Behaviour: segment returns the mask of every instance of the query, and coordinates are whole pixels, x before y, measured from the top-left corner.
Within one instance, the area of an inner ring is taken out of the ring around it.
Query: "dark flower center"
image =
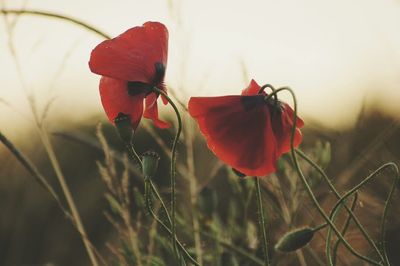
[[[258,106],[261,106],[265,104],[264,100],[264,96],[259,95],[255,95],[253,96],[242,96],[241,98],[241,102],[245,110],[245,111],[249,111]]]
[[[267,106],[271,115],[271,116],[280,115],[282,112],[282,104],[279,100],[275,100],[275,98],[273,97],[266,97],[265,94],[257,94],[259,95],[249,96],[242,96],[241,98],[241,102],[245,110],[245,111],[249,111],[253,109],[254,108],[261,106]]]
[[[271,116],[280,115],[282,112],[283,111],[282,102],[274,98],[267,97],[263,99],[265,103],[269,109]]]
[[[162,82],[164,78],[165,74],[165,67],[162,63],[158,62],[156,63],[155,64],[155,71],[156,69],[155,75],[153,81],[153,85],[156,86]]]
[[[146,96],[152,92],[153,91],[153,87],[157,86],[163,81],[165,73],[165,67],[162,63],[158,62],[154,64],[155,70],[155,76],[154,74],[153,80],[151,84],[135,81],[128,81],[127,86],[127,90],[129,95],[132,96],[143,94]]]
[[[152,92],[153,86],[153,85],[141,82],[131,81],[130,80],[127,84],[127,90],[129,95],[132,96],[138,95],[141,94],[145,94],[146,96]]]

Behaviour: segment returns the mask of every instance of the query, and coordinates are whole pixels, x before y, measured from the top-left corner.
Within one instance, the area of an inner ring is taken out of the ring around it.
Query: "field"
[[[383,105],[379,98],[368,100],[355,88],[347,93],[359,108],[349,105],[348,114],[339,110],[335,116],[324,111],[309,111],[313,105],[306,99],[313,93],[298,89],[272,73],[272,78],[289,85],[275,87],[257,77],[258,85],[250,72],[258,67],[249,60],[239,60],[236,79],[244,80],[231,91],[221,90],[208,94],[207,82],[214,74],[191,76],[190,68],[207,68],[190,63],[181,1],[170,1],[164,4],[169,23],[151,22],[136,24],[110,35],[85,18],[62,12],[31,8],[28,1],[15,5],[0,0],[5,34],[0,35],[0,52],[4,59],[0,68],[5,74],[0,93],[1,116],[0,139],[0,265],[228,265],[399,265],[400,217],[397,212],[400,147],[400,121],[394,96]],[[58,40],[42,37],[32,43],[21,41],[29,26],[25,17],[63,29],[75,39],[59,50],[56,58],[39,56]],[[388,80],[381,92],[392,88]],[[364,73],[362,83],[373,79]],[[190,80],[202,79],[194,85]],[[204,56],[212,52],[205,49]]]

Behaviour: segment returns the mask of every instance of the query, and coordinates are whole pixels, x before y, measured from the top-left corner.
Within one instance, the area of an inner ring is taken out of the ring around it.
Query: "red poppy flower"
[[[102,76],[100,83],[100,93],[102,104],[109,119],[113,124],[116,117],[121,114],[128,115],[130,118],[132,127],[135,131],[140,121],[142,116],[151,119],[159,128],[165,128],[170,125],[158,118],[157,94],[152,91],[152,87],[156,87],[166,92],[166,88],[164,82],[164,77],[167,63],[168,41],[168,30],[164,25],[158,22],[146,22],[143,26],[131,28],[114,39],[104,41],[95,47],[91,54],[89,65],[91,71]],[[162,97],[164,104],[168,102]]]
[[[272,98],[267,101],[265,100],[267,95],[265,92],[259,92],[261,88],[253,79],[249,86],[243,90],[241,95],[224,96],[216,97],[192,97],[189,102],[189,112],[191,116],[197,120],[201,131],[205,137],[209,148],[223,161],[243,174],[251,176],[264,176],[274,172],[276,169],[276,162],[280,156],[290,150],[290,139],[293,122],[293,111],[289,105],[280,101],[276,101]],[[298,146],[302,140],[302,136],[299,128],[303,126],[303,121],[298,117],[296,131],[293,145]]]

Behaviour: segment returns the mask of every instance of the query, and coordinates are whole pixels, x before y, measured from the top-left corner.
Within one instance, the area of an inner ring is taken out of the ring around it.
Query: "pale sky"
[[[400,113],[400,0],[337,0],[333,1],[315,0],[249,0],[245,1],[225,0],[148,0],[144,1],[102,0],[32,0],[28,1],[0,0],[4,7],[37,9],[54,12],[80,19],[115,37],[132,26],[140,25],[147,21],[162,21],[170,30],[169,55],[166,80],[168,85],[178,90],[180,97],[237,94],[246,86],[249,78],[253,78],[260,84],[270,83],[277,87],[290,86],[296,93],[299,103],[300,114],[313,120],[322,121],[327,127],[353,123],[362,102],[376,100],[393,113]],[[69,23],[41,17],[25,16],[19,18],[10,40],[4,18],[0,18],[0,101],[7,101],[20,113],[29,114],[24,89],[33,92],[40,110],[50,98],[56,98],[50,114],[60,113],[69,116],[71,120],[82,119],[93,113],[103,113],[98,93],[98,77],[89,71],[87,63],[91,51],[102,39],[92,33]],[[13,123],[19,126],[30,122],[21,115],[0,104],[0,124]],[[12,39],[21,70],[19,74],[9,46]],[[290,99],[287,94],[280,97]],[[245,66],[247,77],[243,71]]]

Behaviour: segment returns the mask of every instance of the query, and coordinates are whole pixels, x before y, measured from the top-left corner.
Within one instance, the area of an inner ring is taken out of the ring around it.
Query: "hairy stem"
[[[153,89],[156,93],[160,94],[166,98],[173,108],[175,112],[177,118],[178,124],[178,128],[173,142],[171,154],[170,176],[171,198],[171,218],[172,222],[171,227],[172,234],[171,237],[171,241],[172,241],[175,254],[178,256],[175,238],[176,238],[176,219],[175,215],[176,209],[176,193],[175,189],[176,179],[176,153],[177,145],[182,129],[182,122],[181,117],[179,111],[177,107],[169,96],[163,91],[155,87]]]
[[[265,219],[264,212],[262,204],[262,199],[261,195],[260,182],[258,177],[254,177],[254,179],[256,187],[256,196],[257,200],[258,216],[260,230],[262,234],[263,244],[264,264],[266,266],[270,265],[269,262],[268,248],[268,244],[265,227]]]
[[[167,225],[164,224],[154,212],[151,206],[150,189],[152,189],[148,186],[150,186],[149,182],[145,179],[145,191],[146,199],[145,197],[146,206],[148,211],[157,222],[167,233],[168,234],[172,236],[172,232]],[[174,243],[175,241],[177,245],[180,250],[187,259],[196,266],[200,266],[196,260],[192,257],[191,256],[185,248],[177,238],[174,238]]]

